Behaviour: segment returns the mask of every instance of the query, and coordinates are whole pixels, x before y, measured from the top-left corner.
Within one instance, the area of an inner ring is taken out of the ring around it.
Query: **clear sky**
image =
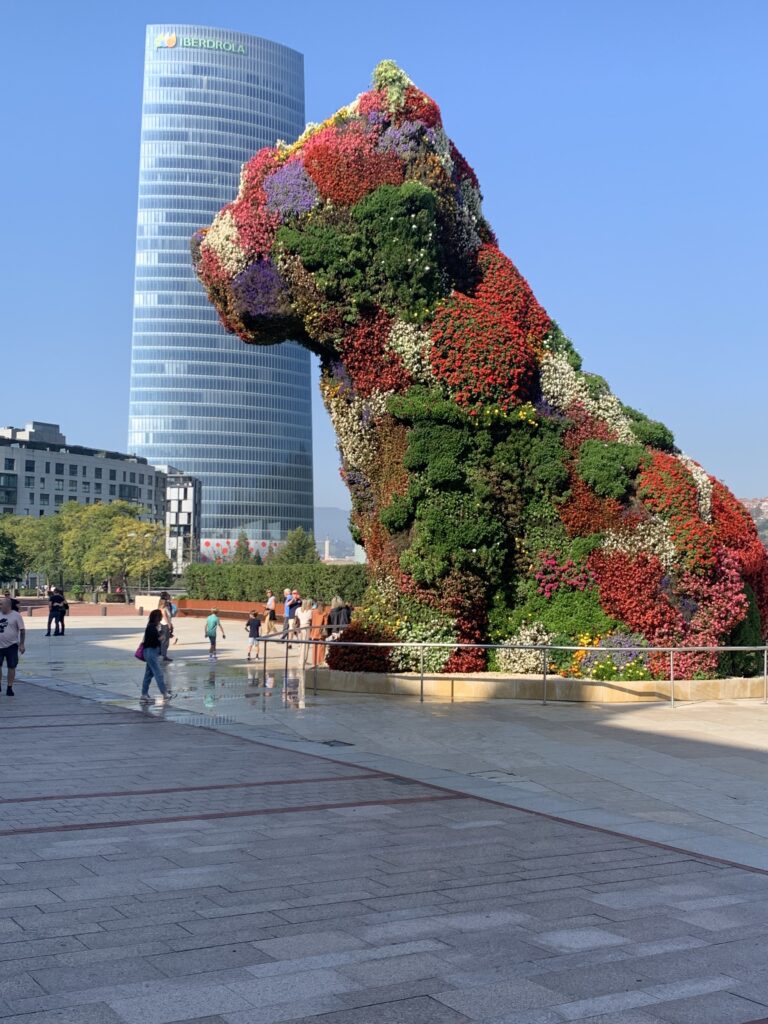
[[[682,447],[743,497],[768,495],[765,398],[768,307],[766,102],[768,5],[764,0],[489,0],[392,0],[376,3],[137,0],[112,4],[49,0],[29,6],[17,1],[4,7],[2,197],[2,352],[0,426],[35,419],[58,421],[72,442],[125,449],[144,25],[149,22],[192,22],[258,34],[292,46],[306,54],[307,119],[318,121],[367,87],[375,63],[393,57],[441,106],[447,130],[479,174],[488,216],[505,251],[528,278],[541,302],[574,340],[588,368],[605,376],[621,399],[670,425]],[[316,505],[347,505],[331,429],[317,395],[314,400]]]

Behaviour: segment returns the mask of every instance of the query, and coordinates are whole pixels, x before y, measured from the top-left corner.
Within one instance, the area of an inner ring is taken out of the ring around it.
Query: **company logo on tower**
[[[160,33],[155,38],[155,49],[164,48],[175,48],[178,42],[182,48],[217,50],[228,53],[245,54],[247,50],[243,44],[230,41],[210,38],[190,37],[185,36],[179,37],[175,33]]]

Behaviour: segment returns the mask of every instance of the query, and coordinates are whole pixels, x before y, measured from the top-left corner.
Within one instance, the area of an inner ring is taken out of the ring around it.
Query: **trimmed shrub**
[[[220,565],[191,564],[184,573],[184,585],[191,600],[263,600],[266,589],[271,589],[278,596],[286,586],[298,589],[304,596],[327,603],[337,594],[354,607],[361,602],[368,580],[367,567],[363,565],[327,565],[322,563],[291,565],[254,565],[229,563]]]

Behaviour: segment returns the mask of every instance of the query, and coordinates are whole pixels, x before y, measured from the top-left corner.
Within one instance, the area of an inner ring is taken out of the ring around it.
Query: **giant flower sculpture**
[[[621,403],[601,377],[583,371],[578,353],[535,298],[527,282],[502,252],[483,214],[477,176],[444,132],[439,107],[393,63],[385,60],[374,72],[373,87],[320,125],[310,125],[296,143],[261,150],[243,168],[238,196],[192,239],[195,268],[226,328],[251,344],[267,345],[293,338],[320,356],[322,395],[336,430],[344,478],[351,493],[353,530],[367,552],[373,575],[367,598],[352,627],[362,637],[468,643],[519,636],[610,646],[611,635],[636,643],[700,645],[759,642],[768,624],[768,562],[750,517],[729,491],[677,448],[669,429]],[[483,669],[485,652],[447,648],[429,654],[430,669]],[[680,671],[714,673],[717,657],[688,655]],[[356,650],[350,663],[363,668],[367,657]],[[402,668],[413,656],[396,655]]]

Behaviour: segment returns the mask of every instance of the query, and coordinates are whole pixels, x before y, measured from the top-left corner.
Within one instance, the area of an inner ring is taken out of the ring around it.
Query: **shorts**
[[[4,661],[7,665],[9,669],[14,669],[18,666],[19,652],[18,644],[13,644],[7,647],[0,648],[0,669]]]
[[[215,650],[216,648],[216,636],[207,635],[207,638],[210,644],[211,650]]]

